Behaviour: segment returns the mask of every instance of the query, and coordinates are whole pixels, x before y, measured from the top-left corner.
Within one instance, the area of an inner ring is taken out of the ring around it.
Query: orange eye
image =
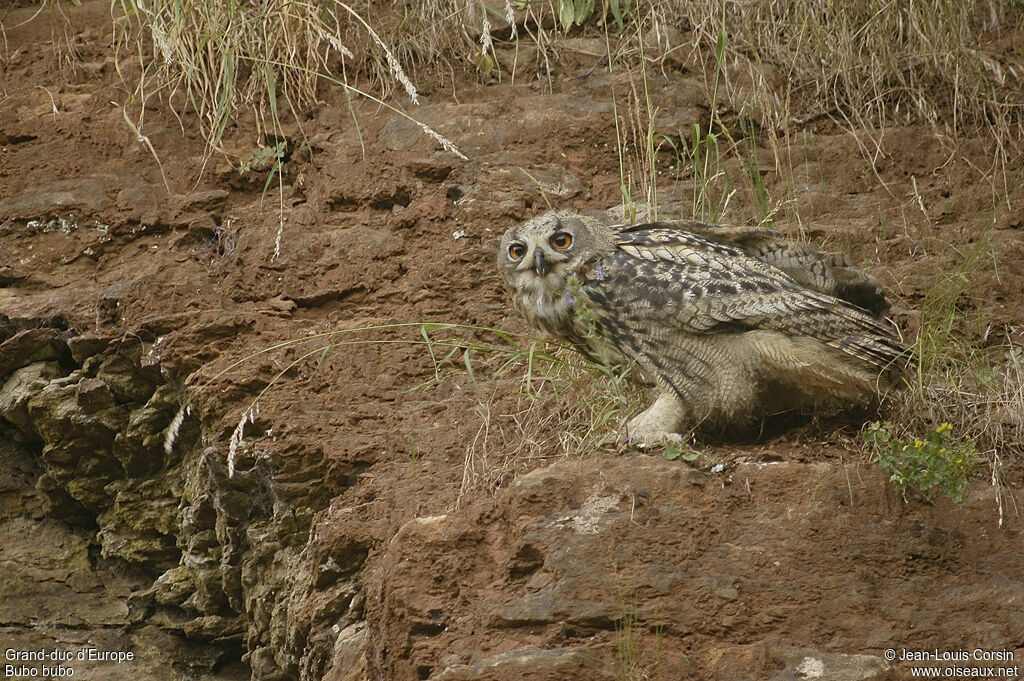
[[[509,245],[508,252],[509,260],[515,261],[519,260],[526,254],[527,248],[523,244],[516,243]]]
[[[566,232],[559,232],[551,236],[550,243],[555,249],[562,250],[568,249],[572,244],[572,235]]]

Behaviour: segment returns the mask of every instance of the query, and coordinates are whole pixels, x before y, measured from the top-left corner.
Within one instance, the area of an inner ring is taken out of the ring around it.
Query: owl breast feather
[[[544,280],[528,272],[520,274],[515,287],[515,300],[521,312],[532,327],[562,340],[570,340],[572,303],[566,282],[552,282],[550,276]]]

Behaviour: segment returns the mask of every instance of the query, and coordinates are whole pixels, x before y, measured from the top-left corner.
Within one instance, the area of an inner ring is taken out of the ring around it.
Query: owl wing
[[[653,226],[639,226],[620,230],[615,241],[616,249],[581,271],[582,290],[592,304],[595,314],[614,336],[642,326],[647,323],[659,333],[715,334],[755,329],[770,329],[794,336],[811,336],[883,369],[897,360],[904,350],[892,340],[892,331],[867,313],[837,298],[809,289],[779,269],[744,252],[741,248],[696,233]]]
[[[657,231],[662,234],[697,234],[736,248],[750,256],[784,272],[804,287],[844,300],[879,316],[889,308],[880,281],[860,268],[846,254],[824,253],[808,243],[786,239],[776,231],[757,227],[716,225],[690,221],[666,221],[624,228],[621,233],[636,231]]]

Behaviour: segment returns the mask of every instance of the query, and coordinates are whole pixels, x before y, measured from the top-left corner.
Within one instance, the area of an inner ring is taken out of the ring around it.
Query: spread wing
[[[768,328],[791,336],[810,336],[882,369],[894,364],[904,351],[892,337],[892,330],[866,312],[844,301],[808,288],[776,267],[746,253],[741,247],[700,234],[656,225],[643,225],[619,230],[615,251],[595,262],[581,272],[582,288],[598,317],[614,338],[635,329],[645,325],[657,333],[715,334]]]

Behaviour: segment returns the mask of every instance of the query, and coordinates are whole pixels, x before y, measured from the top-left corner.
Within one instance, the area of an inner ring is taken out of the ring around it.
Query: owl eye
[[[526,254],[527,248],[523,244],[517,243],[509,245],[508,252],[509,260],[515,261],[520,259]]]
[[[555,249],[562,250],[568,249],[572,244],[573,239],[571,234],[564,232],[559,232],[550,237],[550,243]]]

